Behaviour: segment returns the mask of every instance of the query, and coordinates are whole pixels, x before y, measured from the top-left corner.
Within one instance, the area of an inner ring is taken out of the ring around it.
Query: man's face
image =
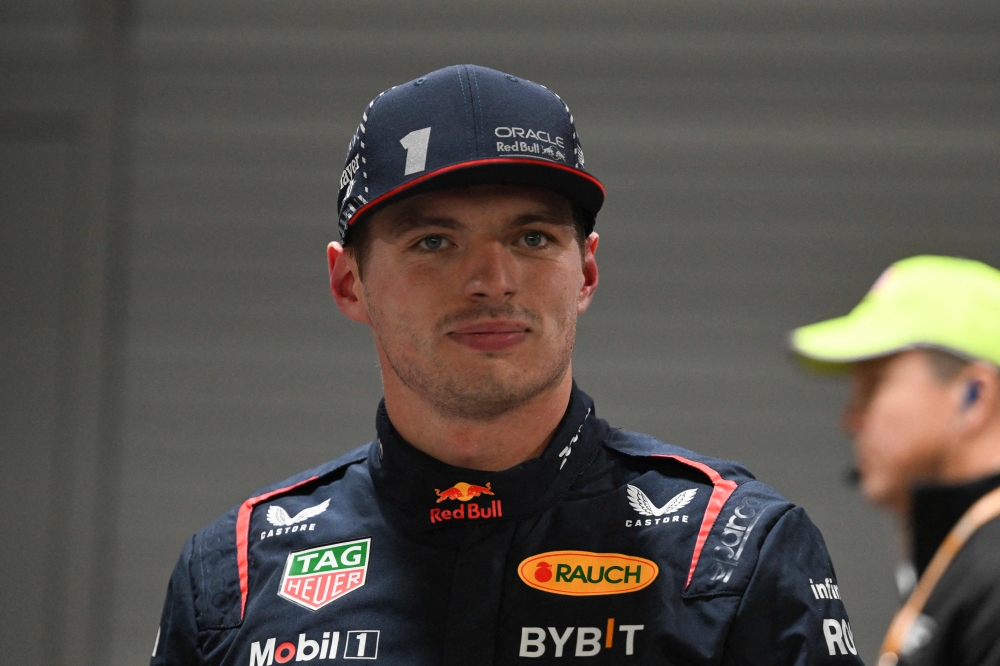
[[[598,237],[592,235],[583,254],[577,241],[569,201],[553,192],[535,187],[491,185],[449,189],[415,196],[381,210],[369,219],[371,242],[359,295],[375,336],[384,375],[390,370],[407,388],[448,416],[474,420],[491,419],[521,404],[563,380],[570,366],[577,316],[587,308],[598,278],[593,256]]]
[[[868,499],[904,515],[908,513],[911,489],[916,484],[933,478],[940,466],[951,431],[955,409],[954,389],[950,384],[939,380],[925,354],[915,350],[852,365],[852,396],[844,415],[844,427],[853,435],[856,463],[861,475],[862,490]]]

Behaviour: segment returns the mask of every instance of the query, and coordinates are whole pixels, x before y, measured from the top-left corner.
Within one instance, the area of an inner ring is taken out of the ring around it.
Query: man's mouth
[[[529,326],[523,322],[512,320],[491,320],[487,321],[472,322],[458,326],[448,333],[449,338],[462,345],[476,351],[492,352],[509,350],[523,342],[531,330]]]

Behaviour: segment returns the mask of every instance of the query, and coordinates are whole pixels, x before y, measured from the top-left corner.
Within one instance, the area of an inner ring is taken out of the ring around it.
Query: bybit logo
[[[519,657],[536,658],[544,656],[548,651],[547,639],[551,638],[554,658],[563,657],[567,649],[573,649],[573,657],[592,657],[600,653],[602,649],[609,650],[614,648],[615,640],[615,618],[608,618],[605,633],[596,627],[568,627],[560,631],[555,627],[537,627],[522,627]],[[618,633],[625,633],[624,653],[627,657],[635,654],[636,634],[644,629],[644,625],[619,625]],[[570,640],[575,632],[575,641]]]

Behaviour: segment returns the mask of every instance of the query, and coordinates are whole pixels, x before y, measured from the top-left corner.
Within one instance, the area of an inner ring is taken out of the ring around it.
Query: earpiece
[[[981,386],[980,382],[976,381],[969,381],[967,384],[965,397],[963,401],[963,408],[967,409],[977,402],[980,396]]]

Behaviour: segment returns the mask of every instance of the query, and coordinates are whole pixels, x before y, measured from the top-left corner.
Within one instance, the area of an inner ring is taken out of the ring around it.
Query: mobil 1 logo
[[[375,630],[356,630],[347,632],[344,654],[344,659],[369,659],[373,660],[377,658],[378,651],[379,631]]]
[[[376,660],[378,656],[380,630],[350,630],[345,632],[339,631],[327,631],[311,633],[301,633],[296,637],[271,637],[252,643],[250,650],[249,666],[271,666],[290,662],[311,661],[316,660],[320,662],[341,659],[353,659]]]

